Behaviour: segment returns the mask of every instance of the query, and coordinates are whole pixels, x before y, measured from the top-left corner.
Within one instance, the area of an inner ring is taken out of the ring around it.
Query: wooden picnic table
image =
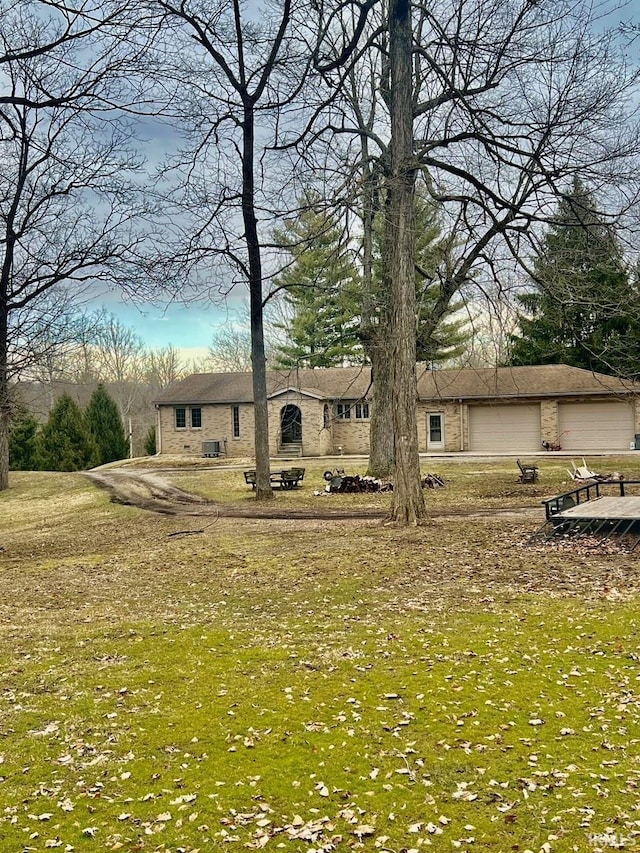
[[[272,485],[277,485],[281,489],[286,490],[290,490],[296,487],[304,479],[305,469],[297,467],[286,469],[270,471],[270,480]],[[255,490],[256,486],[256,469],[250,469],[244,471],[245,482]]]

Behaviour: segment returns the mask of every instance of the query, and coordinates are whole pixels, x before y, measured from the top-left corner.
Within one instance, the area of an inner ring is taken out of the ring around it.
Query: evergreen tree
[[[320,197],[312,191],[307,191],[300,204],[301,211],[297,218],[286,222],[284,231],[276,232],[276,237],[289,255],[290,264],[274,281],[275,286],[286,290],[285,300],[293,309],[293,316],[286,329],[290,343],[278,347],[275,365],[279,367],[322,367],[341,366],[345,361],[362,360],[358,336],[357,312],[354,308],[359,298],[359,275],[348,249],[343,243],[337,218],[321,204]]]
[[[534,264],[535,290],[518,297],[522,310],[519,316],[521,335],[512,337],[511,364],[518,365],[563,363],[604,373],[636,374],[640,365],[640,327],[637,320],[637,287],[630,280],[615,231],[597,211],[593,197],[581,181],[575,178],[569,193],[560,203],[554,220],[544,237],[540,253]]]
[[[98,450],[81,410],[72,398],[65,394],[58,399],[51,411],[48,420],[38,435],[38,448],[42,470],[63,471],[83,470],[95,465],[98,457]]]
[[[104,385],[100,383],[92,395],[85,411],[85,420],[97,448],[97,464],[103,464],[129,457],[129,448],[119,411],[116,403],[105,390]]]
[[[21,410],[15,413],[10,424],[9,439],[9,461],[11,470],[32,471],[39,469],[39,464],[36,438],[39,425],[36,419],[27,410]]]
[[[277,367],[317,367],[340,366],[345,362],[360,363],[368,359],[360,330],[360,317],[363,295],[361,278],[342,241],[336,217],[321,207],[319,197],[310,191],[301,202],[302,213],[297,218],[286,223],[286,231],[276,234],[291,256],[292,263],[273,283],[287,291],[286,300],[293,308],[293,316],[286,328],[290,343],[278,347]],[[417,359],[432,364],[462,355],[469,339],[464,320],[451,319],[463,304],[459,301],[448,307],[445,319],[436,324],[432,320],[440,292],[438,271],[446,257],[450,240],[442,237],[439,219],[433,203],[418,196],[416,200],[416,296],[418,309],[417,326]],[[375,303],[383,304],[386,296],[382,272],[382,223],[378,220],[375,227],[374,293],[367,296]]]
[[[471,335],[466,325],[466,320],[454,317],[465,305],[461,299],[449,303],[442,320],[434,321],[435,310],[441,293],[440,276],[451,247],[451,240],[443,234],[438,210],[434,202],[417,189],[415,197],[415,215],[416,306],[417,314],[416,337],[416,361],[438,366],[464,354]],[[379,288],[382,282],[381,269],[381,246],[377,245],[379,259],[374,268]],[[382,232],[382,228],[376,223],[376,231]],[[376,244],[381,243],[376,232]]]
[[[150,456],[155,455],[157,451],[156,440],[156,426],[151,426],[148,431],[146,436],[144,445],[145,453]]]

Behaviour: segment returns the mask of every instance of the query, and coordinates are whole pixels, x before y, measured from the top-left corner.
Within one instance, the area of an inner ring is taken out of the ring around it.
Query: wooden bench
[[[292,468],[276,471],[271,471],[270,476],[270,480],[271,484],[285,490],[289,490],[297,487],[304,478],[305,468]],[[255,469],[251,469],[243,471],[246,484],[251,486],[255,491],[256,485],[256,473]]]

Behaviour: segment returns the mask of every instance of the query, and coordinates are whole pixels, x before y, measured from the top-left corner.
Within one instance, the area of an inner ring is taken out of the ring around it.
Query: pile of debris
[[[323,476],[327,484],[323,493],[315,491],[315,495],[342,493],[368,493],[393,491],[393,482],[388,479],[374,477],[366,475],[346,475],[343,469],[337,469],[333,471],[325,471]],[[445,480],[439,474],[427,474],[421,481],[422,487],[432,489],[445,487]]]
[[[573,471],[567,470],[570,476],[574,481],[581,482],[593,481],[598,482],[615,482],[624,480],[624,474],[617,472],[613,472],[609,474],[599,474],[590,470],[583,457],[582,462],[582,466],[577,466],[572,462]]]
[[[445,488],[445,483],[444,478],[437,474],[428,473],[422,480],[422,488],[428,488],[432,489],[439,488]]]
[[[381,479],[365,475],[346,475],[342,468],[333,472],[329,471],[324,473],[324,478],[327,482],[324,492],[331,493],[361,493],[384,492],[393,490],[393,483],[389,480]]]

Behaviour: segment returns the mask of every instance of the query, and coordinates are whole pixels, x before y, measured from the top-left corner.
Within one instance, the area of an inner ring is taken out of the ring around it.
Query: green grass
[[[0,850],[132,851],[287,850],[583,851],[599,849],[624,838],[626,850],[640,845],[639,560],[634,554],[525,544],[536,522],[487,518],[435,519],[419,530],[391,530],[376,522],[220,520],[199,536],[169,537],[171,533],[202,520],[165,518],[115,504],[77,475],[16,475],[0,501],[0,767]],[[428,493],[429,503],[452,507],[510,506],[518,489],[523,503],[540,504],[535,490],[516,485],[512,464],[437,466],[449,481],[447,489]],[[231,472],[185,475],[213,496],[224,491]],[[278,494],[277,501],[314,498],[302,492]]]

